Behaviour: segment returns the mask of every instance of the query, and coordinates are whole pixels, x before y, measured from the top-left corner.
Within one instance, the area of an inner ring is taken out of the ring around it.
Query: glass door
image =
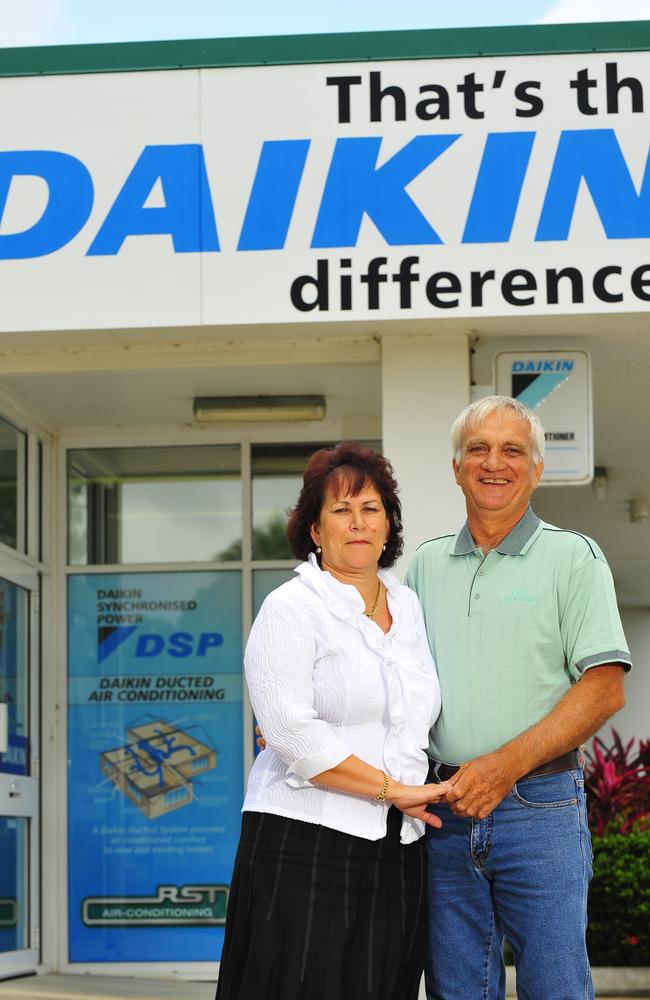
[[[35,970],[38,960],[39,938],[38,891],[38,844],[39,804],[37,766],[36,728],[33,724],[35,692],[30,682],[37,645],[31,638],[36,635],[37,593],[37,574],[19,569],[15,576],[0,576],[0,979]]]

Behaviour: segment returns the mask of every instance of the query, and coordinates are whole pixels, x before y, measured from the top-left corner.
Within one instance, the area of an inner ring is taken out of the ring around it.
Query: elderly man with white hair
[[[458,534],[433,539],[418,548],[406,580],[420,598],[442,689],[442,712],[430,735],[430,779],[449,782],[445,805],[435,806],[444,826],[427,830],[430,938],[426,980],[428,1000],[498,1000],[506,995],[502,948],[504,935],[514,952],[519,997],[528,1000],[586,1000],[594,996],[585,942],[587,885],[591,874],[591,851],[586,816],[580,746],[624,705],[623,676],[631,663],[618,612],[611,573],[600,547],[585,535],[543,523],[528,505],[543,470],[544,431],[535,413],[510,397],[493,396],[473,403],[460,414],[452,428],[453,470],[466,500],[467,521]]]

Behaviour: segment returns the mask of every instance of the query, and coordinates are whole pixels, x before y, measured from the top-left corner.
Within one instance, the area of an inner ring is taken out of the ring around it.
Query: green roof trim
[[[371,60],[388,60],[599,52],[640,51],[650,49],[650,21],[598,23],[394,31],[380,32],[114,43],[0,49],[0,76],[6,77],[201,68],[349,62]]]

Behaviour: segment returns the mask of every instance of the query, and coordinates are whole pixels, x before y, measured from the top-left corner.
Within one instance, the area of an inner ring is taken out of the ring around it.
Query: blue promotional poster
[[[71,962],[217,961],[220,957],[232,866],[238,840],[243,789],[242,758],[242,648],[241,577],[239,571],[77,575],[69,578],[69,949]]]

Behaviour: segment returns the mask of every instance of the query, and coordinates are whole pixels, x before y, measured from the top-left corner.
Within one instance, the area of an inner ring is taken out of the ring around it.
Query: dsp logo
[[[224,644],[224,636],[218,632],[203,632],[195,635],[184,631],[179,631],[166,636],[156,633],[141,633],[136,636],[132,655],[137,659],[152,659],[163,656],[167,656],[177,659],[185,659],[189,657],[204,657]],[[102,663],[129,640],[138,630],[139,626],[118,626],[114,627],[99,627],[98,632],[98,663]]]

